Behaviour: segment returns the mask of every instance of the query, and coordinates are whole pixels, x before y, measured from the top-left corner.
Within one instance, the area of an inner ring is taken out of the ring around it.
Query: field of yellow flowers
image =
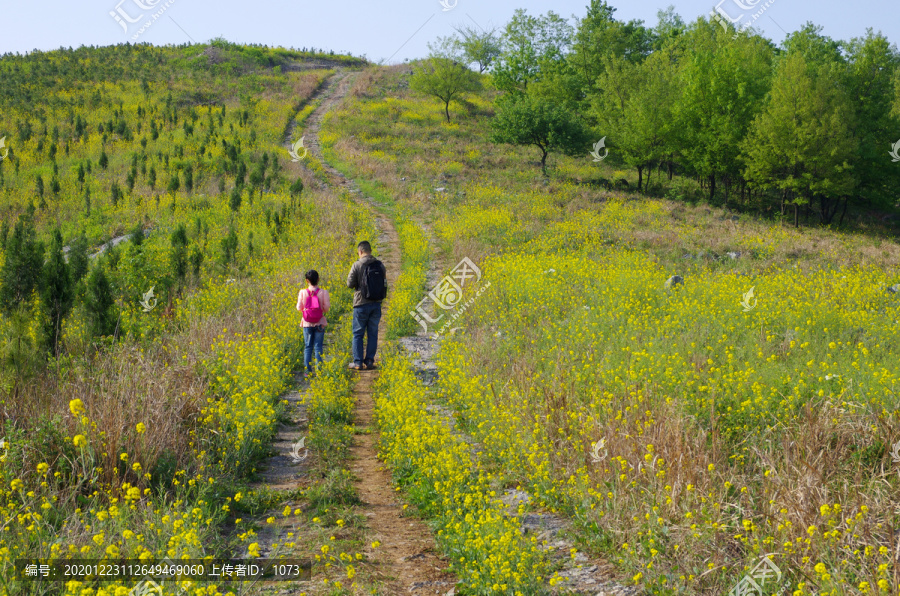
[[[491,286],[460,319],[461,331],[441,341],[437,398],[415,381],[405,356],[391,354],[378,389],[384,454],[409,497],[435,519],[446,553],[474,593],[527,593],[552,574],[533,547],[501,529],[517,518],[494,517],[491,497],[520,486],[535,498],[532,506],[570,518],[579,548],[614,564],[620,581],[656,594],[724,594],[767,557],[779,569],[781,587],[794,594],[900,594],[900,570],[897,563],[900,481],[900,412],[897,400],[898,244],[874,231],[797,230],[712,207],[595,190],[590,158],[560,158],[555,175],[546,182],[529,167],[525,151],[489,145],[482,116],[491,110],[483,98],[471,98],[475,108],[444,123],[439,105],[405,91],[403,67],[370,72],[328,130],[335,156],[355,174],[377,180],[409,220],[431,227],[438,256],[447,269],[465,256],[478,263]],[[430,398],[451,405],[458,424],[481,449],[475,458],[425,410]],[[496,522],[493,543],[479,532]],[[412,306],[425,296],[413,292],[405,299]]]
[[[63,108],[48,95],[39,111],[31,105],[3,111],[2,127],[21,131],[10,139],[11,154],[2,167],[4,229],[30,212],[39,239],[46,239],[58,225],[66,242],[81,235],[92,248],[117,235],[130,234],[124,242],[89,260],[88,266],[107,275],[117,315],[115,337],[96,337],[80,301],[63,322],[59,354],[42,365],[36,357],[45,305],[36,291],[16,316],[0,316],[4,361],[0,382],[0,593],[56,593],[103,596],[128,594],[137,580],[37,585],[24,582],[14,569],[17,559],[154,560],[237,556],[253,549],[253,528],[242,523],[236,504],[259,460],[266,455],[282,409],[278,400],[302,365],[303,340],[295,304],[305,269],[316,268],[332,295],[332,319],[338,322],[349,307],[350,292],[341,287],[358,239],[373,237],[373,222],[346,198],[329,191],[302,190],[303,173],[284,149],[285,133],[296,127],[301,135],[311,96],[331,71],[286,72],[256,65],[248,48],[222,45],[205,50],[220,62],[200,60],[188,49],[107,48],[143,76],[63,90],[80,109]],[[81,78],[104,77],[102,64],[60,51],[33,68],[37,86],[45,68],[64,73],[75,63]],[[232,592],[235,588],[185,581],[178,586],[191,595]],[[221,91],[214,102],[194,93],[201,88]],[[172,72],[182,74],[179,84],[168,83]]]

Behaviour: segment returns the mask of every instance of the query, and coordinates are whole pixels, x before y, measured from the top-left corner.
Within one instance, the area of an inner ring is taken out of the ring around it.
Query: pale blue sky
[[[55,49],[61,46],[108,45],[129,41],[149,17],[169,2],[170,6],[137,40],[158,45],[196,41],[201,43],[220,36],[235,42],[290,47],[315,47],[367,56],[371,60],[393,63],[426,55],[428,41],[451,32],[454,24],[474,21],[482,26],[504,24],[519,6],[536,15],[551,9],[565,17],[584,14],[587,0],[443,0],[456,7],[444,12],[439,0],[334,0],[326,1],[220,0],[212,3],[199,0],[0,0],[0,53]],[[777,42],[809,20],[824,27],[824,33],[840,40],[863,35],[868,27],[882,31],[894,45],[900,42],[900,7],[895,0],[768,0],[771,4],[756,22],[765,35]],[[655,25],[657,10],[671,3],[686,22],[709,13],[715,3],[710,0],[612,0],[611,4],[617,8],[616,17],[623,20],[635,18]],[[766,0],[723,0],[722,9],[734,18],[743,13],[748,20]],[[118,8],[118,14],[140,21],[130,25],[127,33],[109,14]],[[736,2],[755,7],[743,12]]]

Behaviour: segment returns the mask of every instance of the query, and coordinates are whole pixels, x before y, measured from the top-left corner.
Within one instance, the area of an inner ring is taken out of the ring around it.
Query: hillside
[[[0,133],[9,152],[0,163],[0,416],[3,460],[0,464],[0,583],[7,594],[126,595],[150,588],[137,576],[101,582],[92,576],[62,583],[28,581],[16,561],[278,559],[309,563],[312,580],[277,583],[165,577],[160,593],[217,594],[726,594],[764,564],[792,594],[897,594],[900,586],[896,557],[900,483],[900,419],[896,393],[900,246],[892,218],[891,183],[854,202],[845,218],[822,224],[822,213],[851,198],[811,205],[748,176],[746,196],[720,187],[731,173],[690,171],[691,155],[634,162],[611,137],[606,160],[594,140],[582,146],[574,120],[545,106],[534,111],[550,120],[552,152],[499,129],[506,117],[525,130],[525,108],[547,90],[504,91],[502,73],[465,73],[465,93],[440,101],[423,80],[449,65],[436,59],[383,68],[355,58],[214,42],[207,46],[83,48],[0,58]],[[377,371],[351,372],[352,292],[344,284],[360,240],[370,240],[389,271]],[[316,269],[331,297],[324,361],[309,375],[302,374],[304,341],[296,299],[309,269]]]

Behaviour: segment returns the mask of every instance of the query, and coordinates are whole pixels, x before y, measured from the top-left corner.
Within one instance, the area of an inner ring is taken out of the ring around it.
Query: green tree
[[[782,58],[778,66],[765,110],[755,119],[746,146],[746,177],[757,185],[777,188],[782,191],[783,203],[794,205],[794,224],[799,227],[799,207],[817,199],[820,203],[822,221],[829,224],[836,211],[838,199],[849,197],[856,185],[851,166],[858,145],[850,130],[854,110],[839,80],[838,73],[826,64],[810,67],[799,50]]]
[[[707,179],[710,198],[715,198],[717,179],[725,179],[726,201],[730,185],[741,177],[743,166],[741,155],[750,124],[759,112],[770,85],[773,53],[769,42],[757,36],[741,35],[735,37],[715,24],[699,19],[680,41],[686,49],[680,74],[681,93],[674,112],[680,152],[690,166],[698,175]]]
[[[188,261],[188,239],[186,230],[184,224],[180,224],[172,234],[170,240],[172,252],[171,253],[171,264],[174,275],[178,282],[183,284],[187,273]]]
[[[95,337],[112,335],[116,333],[117,321],[118,316],[116,311],[112,288],[101,264],[98,264],[91,269],[86,281],[86,288],[84,303],[91,333]]]
[[[53,353],[58,355],[58,347],[61,334],[62,322],[70,311],[74,300],[74,295],[70,270],[63,253],[63,240],[59,228],[54,231],[47,261],[43,269],[43,277],[41,287],[41,297],[47,311],[47,316],[44,322],[44,332]]]
[[[302,179],[298,177],[291,185],[289,188],[291,194],[294,195],[294,193],[297,197],[299,199],[304,189],[304,184]]]
[[[26,212],[20,215],[12,232],[7,239],[5,250],[5,257],[0,275],[0,309],[7,314],[11,314],[17,307],[30,299],[32,293],[38,286],[42,272],[44,247],[37,239],[33,215],[33,207]]]
[[[616,20],[613,16],[616,10],[604,0],[591,0],[586,16],[578,20],[573,40],[573,49],[570,61],[578,72],[587,90],[593,89],[600,76],[604,74],[604,57],[614,56],[635,63],[641,62],[651,52],[653,44],[653,34],[638,20],[633,20],[626,23]]]
[[[900,118],[900,68],[895,74],[894,81],[894,94],[893,105],[891,115],[897,118]]]
[[[528,91],[528,84],[541,78],[542,68],[546,69],[547,65],[564,60],[572,41],[573,28],[557,14],[551,11],[540,17],[529,15],[525,9],[517,9],[501,35],[501,53],[497,58],[492,70],[496,87],[504,91]]]
[[[110,197],[111,203],[113,207],[117,207],[118,203],[122,196],[121,188],[117,182],[113,182],[111,186],[110,193]]]
[[[608,145],[612,151],[620,152],[624,162],[638,170],[638,191],[642,190],[644,170],[670,155],[674,146],[673,111],[678,95],[678,82],[667,51],[660,50],[641,63],[633,63],[624,58],[611,55],[604,58],[605,65],[602,74],[598,79],[601,92],[595,101],[594,111],[602,131],[610,140]]]
[[[188,193],[192,192],[194,187],[193,166],[189,165],[185,169],[185,179],[184,186]]]
[[[228,265],[236,260],[239,246],[239,240],[235,230],[232,225],[229,229],[229,234],[224,238],[222,238],[220,243],[221,249],[221,260],[223,268],[227,270]]]
[[[170,179],[167,186],[167,191],[174,197],[177,192],[180,188],[180,181],[179,177],[176,172]]]
[[[874,34],[870,29],[865,37],[851,40],[847,47],[847,87],[854,114],[851,125],[852,135],[859,140],[858,150],[852,162],[854,172],[859,182],[857,194],[861,200],[877,207],[891,208],[900,194],[900,169],[887,156],[887,151],[900,135],[900,117],[891,115],[894,90],[894,77],[900,70],[900,55],[884,36]]]
[[[231,192],[230,199],[229,203],[231,210],[236,212],[240,209],[242,201],[241,191],[239,187],[234,187]]]
[[[477,64],[481,75],[488,70],[501,53],[501,44],[496,28],[486,30],[464,24],[454,27],[455,35],[445,38],[438,38],[437,44],[427,44],[433,55],[458,59],[468,65]]]
[[[68,263],[73,284],[76,284],[82,280],[87,273],[89,268],[89,257],[88,252],[90,247],[87,239],[83,231],[79,235],[74,238],[70,244],[68,255]]]
[[[133,246],[138,247],[142,245],[145,238],[145,234],[143,228],[143,226],[140,222],[135,225],[130,235],[130,240]]]
[[[492,142],[526,146],[535,146],[541,150],[541,171],[547,176],[546,164],[549,153],[557,151],[571,155],[587,153],[590,147],[590,131],[583,122],[559,106],[542,98],[519,94],[509,94],[498,100],[498,112],[491,122],[492,132],[490,137]]]
[[[449,58],[434,56],[425,61],[410,79],[410,89],[423,94],[437,98],[444,103],[446,120],[450,122],[449,106],[451,101],[458,100],[465,94],[478,91],[481,87],[479,76],[461,63]]]

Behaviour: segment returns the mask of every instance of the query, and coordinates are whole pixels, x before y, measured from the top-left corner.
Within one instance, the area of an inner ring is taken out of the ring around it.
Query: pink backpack
[[[314,294],[312,291],[308,291],[308,296],[302,312],[303,319],[307,322],[312,323],[318,323],[323,318],[324,314],[318,297],[319,289],[316,289]]]

